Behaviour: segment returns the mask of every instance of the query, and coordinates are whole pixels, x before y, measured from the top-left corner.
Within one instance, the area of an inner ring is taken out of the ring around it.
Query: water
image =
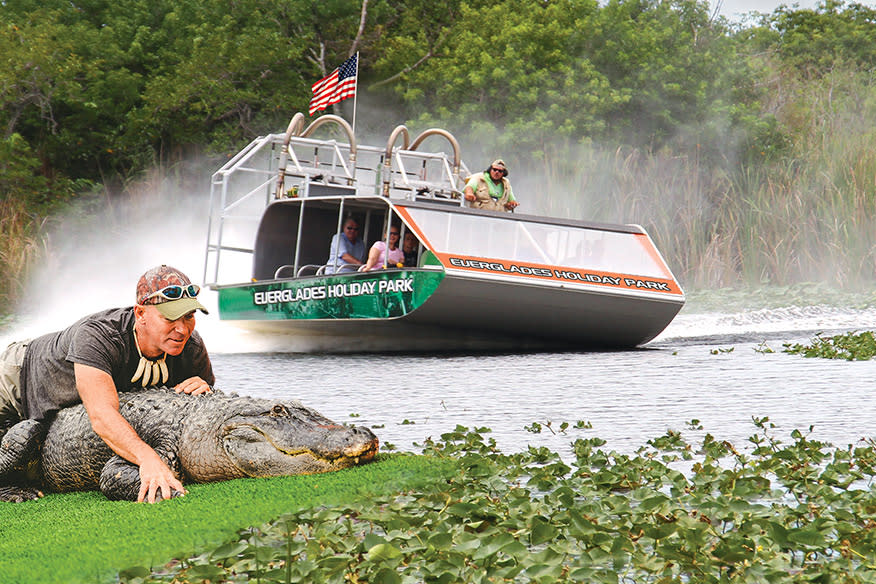
[[[597,436],[607,441],[606,448],[628,453],[670,429],[682,431],[689,441],[698,442],[706,432],[745,449],[748,437],[757,432],[751,417],[768,417],[776,426],[775,435],[785,442],[792,430],[812,431],[812,436],[842,447],[873,435],[876,416],[876,361],[856,362],[807,358],[782,352],[783,343],[808,343],[817,332],[834,333],[876,329],[876,311],[809,306],[730,313],[688,314],[683,312],[660,337],[643,349],[616,352],[504,353],[437,355],[335,355],[252,352],[243,353],[227,342],[213,357],[219,387],[253,395],[297,399],[337,421],[372,426],[384,445],[392,444],[399,450],[420,452],[416,445],[428,437],[436,438],[460,425],[492,428],[491,435],[505,452],[520,451],[529,445],[546,446],[567,455],[574,438]],[[580,420],[593,428],[559,430],[562,421],[574,426]],[[688,421],[699,420],[702,430],[689,429]],[[541,433],[533,432],[535,422],[541,425]],[[220,336],[228,341],[229,330]]]

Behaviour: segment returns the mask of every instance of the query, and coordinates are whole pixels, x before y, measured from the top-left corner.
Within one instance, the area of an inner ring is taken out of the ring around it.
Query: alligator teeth
[[[131,383],[136,383],[142,375],[142,385],[144,388],[150,386],[150,381],[154,384],[166,384],[169,379],[169,372],[165,361],[168,354],[163,354],[160,359],[154,360],[147,359],[142,353],[137,336],[136,327],[133,331],[135,343],[140,359],[138,366],[134,375],[131,379]]]
[[[144,388],[148,386],[151,378],[152,370],[151,366],[147,365],[144,369],[143,377],[142,381],[142,385]]]
[[[167,383],[169,376],[168,368],[165,361],[166,353],[158,363],[160,368],[161,376],[161,384],[163,385]]]
[[[157,362],[152,362],[152,380],[153,384],[159,384],[161,377],[161,368]]]
[[[135,383],[140,377],[143,373],[147,362],[145,358],[141,356],[138,366],[135,373],[131,379],[131,383]]]

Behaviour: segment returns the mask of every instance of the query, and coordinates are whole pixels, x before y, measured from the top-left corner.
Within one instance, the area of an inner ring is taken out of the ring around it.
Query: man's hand
[[[193,395],[198,395],[211,392],[212,390],[210,386],[201,378],[197,376],[194,376],[183,381],[173,388],[176,393],[183,393]]]
[[[172,498],[172,488],[185,493],[181,483],[153,449],[139,437],[134,429],[120,414],[118,394],[111,376],[107,373],[96,368],[78,363],[74,363],[74,371],[78,391],[88,414],[93,429],[116,454],[139,467],[141,486],[137,501],[147,500],[151,503],[155,502],[157,488],[161,488],[163,498]],[[186,383],[195,379],[206,385],[201,379],[196,377],[182,383]]]
[[[472,202],[476,200],[476,196],[475,195],[472,187],[466,186],[464,190],[464,198],[468,201]]]
[[[510,201],[505,204],[505,208],[509,210],[511,210],[515,208],[519,205],[519,203],[515,201]]]
[[[341,254],[341,258],[345,263],[353,265],[364,265],[362,261],[347,253]]]
[[[184,493],[186,492],[182,484],[173,474],[167,465],[153,452],[153,456],[147,458],[139,465],[139,471],[141,484],[138,496],[138,502],[146,501],[151,504],[156,502],[156,493],[160,488],[162,499],[171,499],[174,490]]]

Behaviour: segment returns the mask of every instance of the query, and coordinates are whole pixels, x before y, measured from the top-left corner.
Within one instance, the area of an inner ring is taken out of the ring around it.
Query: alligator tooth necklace
[[[136,328],[133,331],[135,343],[140,359],[135,374],[131,379],[131,383],[136,383],[142,376],[142,387],[146,387],[150,384],[150,380],[154,384],[166,384],[169,378],[169,372],[165,360],[167,355],[165,352],[159,359],[151,360],[143,356],[139,346],[139,341],[137,337]]]

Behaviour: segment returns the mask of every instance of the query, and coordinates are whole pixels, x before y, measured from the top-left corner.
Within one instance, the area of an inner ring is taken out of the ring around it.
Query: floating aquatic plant
[[[735,349],[735,347],[726,348],[722,348],[718,347],[720,348],[712,349],[710,350],[710,354],[715,355],[732,353]]]
[[[753,348],[754,351],[761,354],[771,354],[775,352],[772,348],[767,345],[766,340],[763,340],[760,344]]]
[[[450,478],[402,493],[288,514],[261,526],[239,532],[238,537],[220,547],[146,575],[141,569],[121,575],[124,582],[354,582],[385,583],[426,582],[636,582],[876,582],[876,497],[871,489],[876,469],[876,447],[871,439],[841,449],[809,438],[809,432],[793,431],[787,444],[777,439],[767,418],[753,420],[757,431],[742,448],[707,434],[697,447],[687,442],[681,432],[670,431],[630,454],[604,450],[605,441],[594,437],[575,439],[571,461],[545,448],[533,447],[515,455],[499,452],[487,429],[459,428],[423,445],[425,455],[458,462],[458,472]],[[699,421],[691,420],[690,428],[700,429]]]
[[[784,353],[797,354],[807,357],[817,357],[834,359],[857,360],[868,360],[873,358],[876,353],[876,340],[872,331],[854,332],[824,337],[819,332],[809,345],[784,343]]]

